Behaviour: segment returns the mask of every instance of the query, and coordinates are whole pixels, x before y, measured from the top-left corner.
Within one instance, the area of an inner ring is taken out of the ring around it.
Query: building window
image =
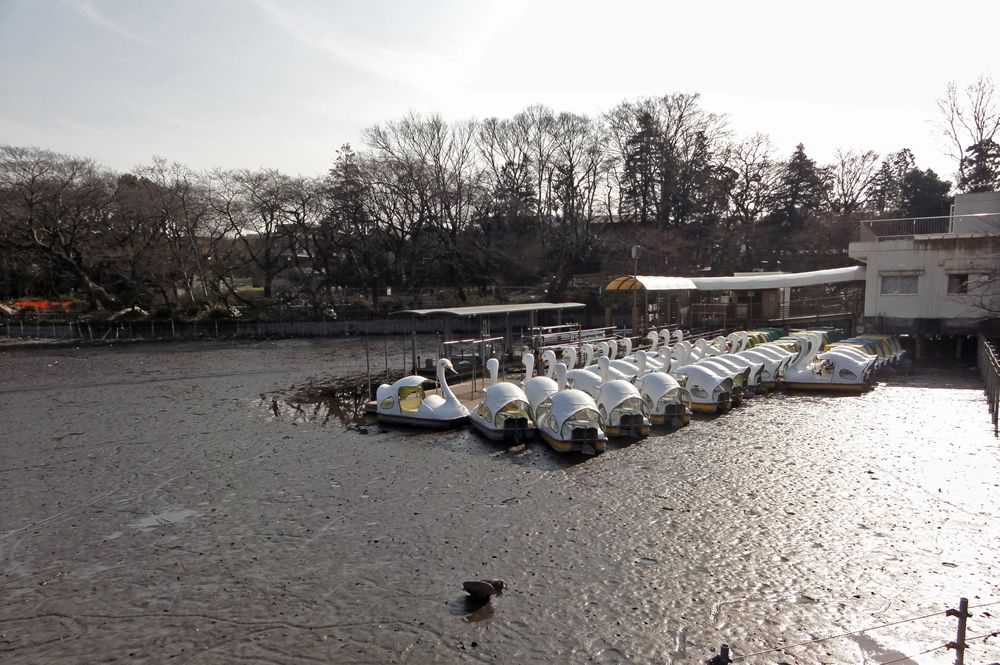
[[[989,283],[990,279],[990,275],[983,273],[956,274],[948,274],[948,285],[947,290],[948,294],[963,294],[974,293],[982,289],[985,284]]]
[[[968,293],[969,281],[969,274],[949,274],[947,292],[950,294],[964,294]]]
[[[914,295],[918,293],[918,275],[899,275],[891,276],[885,275],[881,277],[881,289],[880,293],[883,295]]]

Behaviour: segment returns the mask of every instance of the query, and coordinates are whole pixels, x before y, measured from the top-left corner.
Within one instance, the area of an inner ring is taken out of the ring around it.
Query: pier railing
[[[984,336],[980,334],[978,347],[977,360],[979,370],[984,382],[984,389],[994,428],[994,436],[1000,436],[1000,429],[998,429],[998,418],[1000,418],[1000,355],[995,344]]]

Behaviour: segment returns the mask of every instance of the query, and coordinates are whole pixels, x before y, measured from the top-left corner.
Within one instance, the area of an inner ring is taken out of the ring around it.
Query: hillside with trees
[[[30,147],[0,146],[0,297],[76,295],[88,308],[119,309],[126,306],[187,311],[259,301],[290,303],[317,313],[350,297],[376,307],[388,288],[400,293],[432,287],[452,287],[460,301],[471,290],[533,285],[557,299],[578,275],[631,272],[630,246],[640,245],[639,273],[718,274],[757,269],[802,270],[842,265],[859,218],[946,215],[951,201],[951,182],[921,165],[906,147],[885,156],[869,150],[840,150],[830,163],[817,163],[803,142],[784,154],[764,134],[736,137],[723,116],[704,108],[699,95],[682,93],[623,102],[595,118],[534,105],[510,117],[451,123],[438,116],[410,116],[368,128],[360,148],[345,144],[331,159],[329,171],[321,177],[296,177],[268,169],[201,172],[158,158],[127,173],[116,173],[88,159]],[[953,144],[959,191],[991,191],[1000,185],[1000,149],[995,141],[1000,122],[991,82],[983,78],[963,92],[951,85],[940,103],[947,135]]]

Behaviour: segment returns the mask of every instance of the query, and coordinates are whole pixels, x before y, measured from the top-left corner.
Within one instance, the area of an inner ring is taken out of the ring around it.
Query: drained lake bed
[[[778,393],[753,399],[724,417],[694,419],[690,426],[590,458],[562,458],[538,441],[511,452],[466,430],[440,432],[350,427],[270,397],[314,377],[364,372],[385,362],[374,340],[369,364],[361,339],[0,351],[0,658],[4,663],[159,662],[198,663],[544,663],[703,662],[725,642],[749,663],[887,662],[953,640],[956,620],[942,614],[966,595],[973,606],[969,635],[1000,630],[1000,453],[974,369],[963,367],[886,376],[874,391],[858,396]],[[463,580],[503,579],[507,588],[488,605],[475,607],[464,601]],[[971,641],[967,662],[1000,660],[1000,639]],[[948,663],[954,654],[941,648],[909,662]],[[902,623],[834,639],[817,639],[897,622]],[[677,653],[677,633],[686,634],[686,652]],[[403,346],[389,363],[401,368]]]

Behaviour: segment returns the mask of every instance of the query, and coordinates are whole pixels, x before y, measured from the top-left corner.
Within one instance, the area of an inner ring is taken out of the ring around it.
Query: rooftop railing
[[[861,220],[860,225],[860,241],[875,241],[910,238],[921,235],[971,232],[969,233],[984,232],[1000,233],[1000,212],[928,217],[892,218]]]

